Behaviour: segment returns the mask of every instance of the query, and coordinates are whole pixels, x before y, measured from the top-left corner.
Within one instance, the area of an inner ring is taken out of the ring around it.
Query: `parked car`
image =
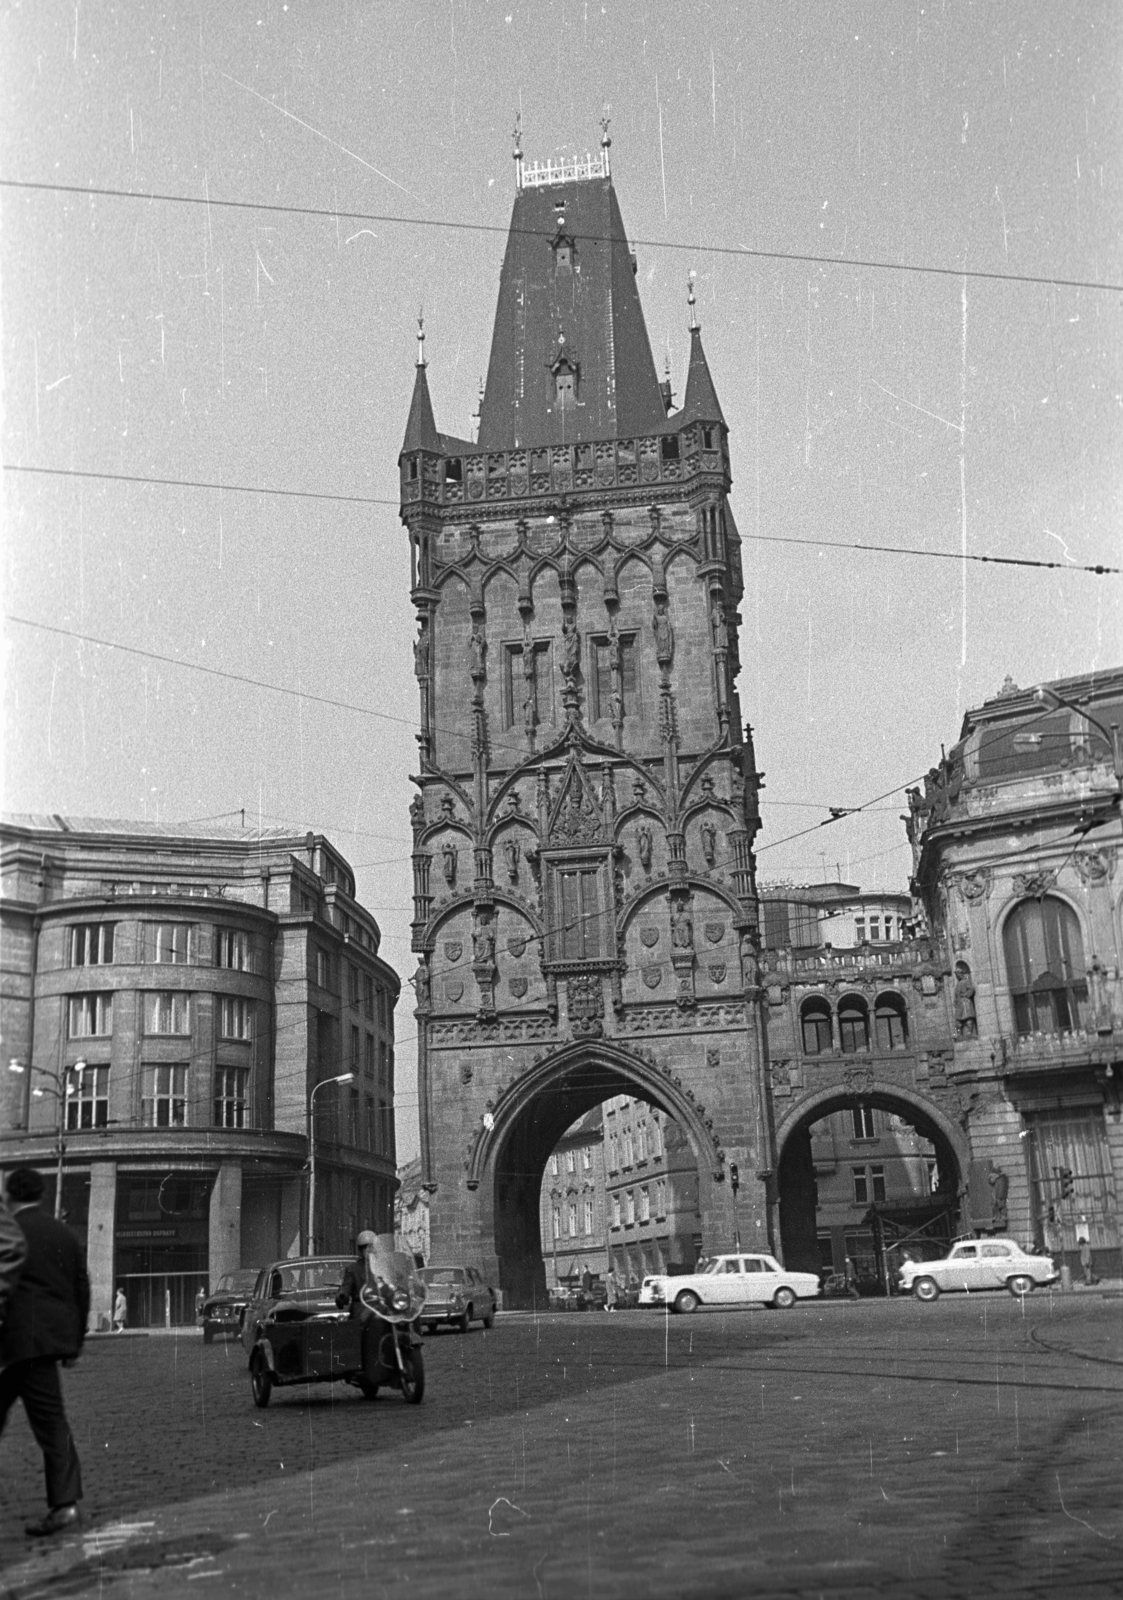
[[[258,1276],[257,1268],[226,1273],[220,1278],[216,1288],[205,1298],[202,1310],[202,1322],[204,1342],[211,1343],[217,1334],[240,1335],[244,1311],[252,1295]]]
[[[761,1304],[787,1309],[800,1298],[814,1298],[820,1294],[822,1286],[818,1274],[784,1269],[773,1256],[762,1254],[729,1254],[703,1259],[694,1273],[685,1275],[654,1275],[644,1278],[639,1297],[641,1306],[668,1307],[678,1313],[694,1312],[701,1305],[724,1306]]]
[[[454,1326],[462,1333],[467,1333],[471,1322],[478,1319],[486,1329],[493,1326],[497,1305],[497,1297],[493,1288],[486,1284],[480,1272],[474,1267],[462,1265],[435,1265],[421,1269],[421,1276],[426,1286],[426,1302],[421,1320],[427,1332],[434,1333],[441,1323]]]
[[[1019,1298],[1036,1288],[1056,1282],[1060,1275],[1051,1257],[1029,1255],[1014,1240],[996,1237],[958,1241],[944,1259],[907,1262],[902,1266],[898,1281],[902,1292],[914,1294],[917,1299],[927,1302],[935,1301],[942,1292],[1006,1289]]]

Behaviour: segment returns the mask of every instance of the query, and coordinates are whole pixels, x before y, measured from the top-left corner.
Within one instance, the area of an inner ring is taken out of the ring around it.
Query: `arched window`
[[[906,1003],[900,995],[889,993],[879,997],[875,1006],[875,1035],[878,1049],[902,1048],[907,1042],[908,1034]]]
[[[846,997],[840,1002],[838,1014],[841,1051],[845,1053],[854,1053],[867,1051],[869,1047],[869,1017],[868,1008],[864,1000],[859,996],[851,995]]]
[[[1019,1034],[1066,1031],[1080,1028],[1087,997],[1086,969],[1079,922],[1073,910],[1057,898],[1048,897],[1021,902],[1007,919],[1003,933],[1006,968],[1014,1006],[1016,1027]]]
[[[815,1055],[828,1052],[832,1049],[831,1017],[829,1004],[824,999],[812,998],[804,1001],[801,1010],[801,1022],[804,1054]]]

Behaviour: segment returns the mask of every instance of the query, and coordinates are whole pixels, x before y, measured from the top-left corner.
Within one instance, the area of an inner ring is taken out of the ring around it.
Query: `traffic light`
[[[732,1191],[735,1196],[739,1188],[739,1168],[737,1163],[730,1163],[729,1173]]]
[[[1072,1169],[1067,1167],[1054,1167],[1054,1174],[1060,1185],[1060,1194],[1063,1199],[1071,1199],[1074,1194],[1074,1174]]]

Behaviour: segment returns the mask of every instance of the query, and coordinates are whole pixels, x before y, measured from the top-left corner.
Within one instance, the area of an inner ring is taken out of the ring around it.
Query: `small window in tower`
[[[666,461],[679,459],[679,440],[677,435],[664,435],[661,441],[661,449],[662,459]]]
[[[703,446],[704,450],[709,451],[714,449],[714,429],[707,427],[703,429]]]
[[[566,410],[576,407],[576,373],[564,366],[555,373],[556,393],[556,402],[558,409]]]
[[[555,254],[556,266],[560,268],[572,268],[572,248],[569,241],[563,239],[557,244]]]
[[[418,462],[416,458],[412,458],[409,463],[409,477],[412,482],[418,478]]]
[[[446,482],[462,482],[462,461],[458,458],[454,458],[445,460],[445,478]]]

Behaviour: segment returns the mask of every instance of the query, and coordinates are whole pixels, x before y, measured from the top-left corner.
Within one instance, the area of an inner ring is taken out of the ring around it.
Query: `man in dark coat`
[[[79,1460],[65,1413],[58,1369],[58,1361],[71,1362],[79,1355],[85,1335],[89,1306],[89,1284],[81,1248],[69,1228],[38,1210],[44,1187],[41,1175],[31,1167],[16,1167],[7,1174],[7,1198],[26,1243],[26,1256],[0,1328],[0,1432],[16,1399],[21,1399],[30,1425],[44,1457],[48,1511],[42,1519],[26,1526],[27,1533],[41,1537],[74,1528],[80,1521],[78,1502],[82,1496]]]

